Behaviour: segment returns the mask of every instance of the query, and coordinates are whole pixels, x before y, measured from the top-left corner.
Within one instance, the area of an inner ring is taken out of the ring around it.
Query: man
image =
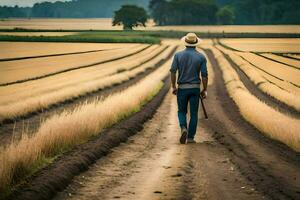
[[[198,111],[200,94],[202,99],[206,98],[207,94],[207,88],[208,76],[206,64],[206,60],[205,56],[196,50],[196,46],[198,45],[201,40],[197,37],[195,33],[189,33],[181,39],[186,47],[183,51],[177,52],[174,57],[170,71],[172,84],[173,94],[177,95],[178,113],[178,117],[181,130],[180,144],[191,143],[195,143],[194,137],[196,133],[198,118]],[[186,117],[187,113],[188,103],[190,104],[190,119],[188,127]],[[200,76],[200,72],[202,77],[203,88],[200,93],[200,85],[201,81]],[[178,90],[176,84],[176,73],[178,70]]]

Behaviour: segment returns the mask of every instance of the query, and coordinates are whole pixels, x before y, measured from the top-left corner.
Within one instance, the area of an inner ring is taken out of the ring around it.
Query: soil
[[[206,52],[212,64],[215,75],[214,84],[208,87],[209,95],[205,102],[206,107],[209,117],[208,121],[204,119],[201,108],[199,112],[199,120],[196,138],[197,143],[183,145],[179,144],[180,131],[178,126],[176,98],[169,92],[153,117],[143,125],[139,121],[141,113],[149,113],[149,110],[144,110],[133,116],[134,120],[129,122],[125,120],[119,125],[119,129],[111,129],[114,133],[105,144],[101,143],[104,138],[93,140],[88,144],[73,150],[71,155],[65,155],[42,173],[37,175],[30,183],[28,187],[23,187],[23,193],[19,192],[19,199],[50,199],[54,196],[54,200],[73,199],[79,200],[92,199],[178,199],[220,199],[224,200],[241,199],[245,200],[272,199],[300,199],[300,154],[281,143],[273,140],[265,136],[242,118],[237,107],[227,93],[221,71],[211,52]],[[108,153],[107,149],[113,147],[119,135],[126,135],[124,131],[129,133],[129,140],[123,139],[121,145],[114,148]],[[76,158],[79,164],[86,160],[99,160],[84,165],[76,164]],[[94,154],[83,151],[89,147],[99,152]],[[65,166],[54,173],[48,173],[56,166]],[[91,144],[97,144],[103,147],[96,150]],[[60,177],[65,177],[59,181],[55,181]],[[76,166],[77,171],[71,175]],[[77,152],[80,157],[75,157]],[[99,154],[103,156],[94,156]],[[102,150],[106,147],[106,151]]]

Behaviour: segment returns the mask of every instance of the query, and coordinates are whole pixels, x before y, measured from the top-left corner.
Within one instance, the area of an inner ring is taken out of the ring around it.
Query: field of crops
[[[283,84],[276,85],[268,79],[264,79],[265,74],[261,74],[252,66],[248,66],[240,57],[228,50],[217,46],[217,48],[211,47],[215,57],[219,63],[223,72],[224,81],[228,83],[226,86],[229,94],[238,106],[243,117],[252,124],[264,133],[275,139],[282,141],[292,147],[299,152],[300,137],[297,131],[300,127],[299,119],[288,114],[280,112],[278,108],[270,106],[265,102],[260,100],[260,98],[253,95],[244,84],[238,74],[221,52],[229,56],[229,57],[249,78],[259,89],[273,97],[276,98],[299,112],[300,101],[299,94],[293,91],[282,90]],[[283,70],[281,74],[288,74],[290,69],[288,66],[284,68],[280,68]],[[300,80],[296,78],[293,80],[293,74],[289,74],[291,78],[285,81]],[[261,64],[268,69],[267,66],[271,63],[266,62]],[[270,64],[274,67],[277,63],[275,62]],[[271,70],[276,72],[276,68]],[[299,77],[299,74],[295,75]],[[292,97],[289,99],[289,95]],[[298,73],[298,71],[293,72]]]
[[[122,26],[112,26],[112,19],[108,18],[100,18],[98,19],[8,19],[0,21],[0,29],[7,29],[18,28],[48,30],[88,30],[122,30]],[[226,26],[155,26],[155,23],[151,20],[147,23],[147,27],[139,27],[135,29],[142,30],[165,30],[182,31],[205,32],[216,32],[220,33],[224,32],[229,33],[294,33],[300,33],[300,25],[267,25],[263,26],[251,25],[242,26],[238,25]]]
[[[105,147],[118,140],[118,144],[124,139],[118,139],[118,133],[126,130],[127,137],[150,126],[135,123],[136,131],[129,128],[139,119],[135,119],[122,129],[117,126],[138,114],[147,113],[148,106],[157,98],[163,98],[157,106],[157,112],[176,113],[177,107],[172,104],[164,107],[163,99],[172,99],[165,94],[169,89],[169,70],[174,53],[184,48],[179,40],[164,39],[158,44],[122,43],[76,43],[0,42],[0,192],[3,191],[4,196],[11,193],[15,186],[45,167],[55,165],[57,161],[64,162],[63,156],[68,156],[68,151],[78,153],[75,148],[93,141],[101,136],[108,141]],[[287,152],[300,153],[300,91],[300,80],[299,39],[256,39],[204,39],[197,49],[206,56],[209,78],[209,96],[205,103],[208,107],[209,121],[203,122],[200,116],[201,131],[213,142],[204,141],[201,145],[209,145],[200,151],[211,152],[209,148],[218,148],[219,143],[235,152],[235,140],[240,142],[237,146],[245,145],[244,152],[252,151],[254,147],[264,155],[268,155],[273,147],[279,145],[272,140],[280,142],[279,147]],[[148,131],[158,134],[176,130],[169,127],[170,123],[176,121],[176,115],[172,116],[163,116],[158,121],[166,124],[161,127],[154,125]],[[23,22],[24,28],[37,28],[63,25],[68,29],[75,29],[71,24],[78,21],[68,20],[67,24],[59,24],[57,20],[48,20],[49,25],[34,21],[33,26],[30,21]],[[137,142],[139,146],[146,146],[151,151],[151,146],[158,142],[147,137]],[[19,20],[0,21],[2,27],[11,26]],[[161,146],[155,150],[155,157],[169,147]],[[166,136],[157,141],[168,141],[170,145],[176,144]],[[179,155],[183,150],[178,147],[169,148]],[[108,130],[114,130],[114,138],[104,134]],[[252,156],[258,159],[263,159],[258,152]],[[292,166],[288,172],[293,175],[296,170]],[[270,163],[276,161],[277,156],[269,158]],[[268,145],[259,143],[262,136]],[[222,157],[221,164],[229,162]],[[214,27],[214,31],[221,31],[220,27]],[[70,166],[66,164],[63,170],[68,170]],[[164,169],[171,169],[167,165],[162,165]],[[229,129],[227,136],[221,134]],[[233,27],[227,27],[229,31],[234,31]],[[96,20],[90,21],[96,24],[100,22]],[[152,117],[148,115],[143,122]],[[227,113],[220,108],[230,110]],[[98,158],[95,153],[92,157]],[[136,142],[131,140],[131,145]],[[234,171],[231,166],[229,171]],[[74,172],[75,176],[80,172]]]
[[[229,47],[240,51],[261,52],[284,53],[300,53],[299,44],[300,46],[300,39],[298,38],[276,38],[278,39],[271,38],[273,39],[267,38],[251,38],[247,39],[221,39],[220,42],[225,45]]]

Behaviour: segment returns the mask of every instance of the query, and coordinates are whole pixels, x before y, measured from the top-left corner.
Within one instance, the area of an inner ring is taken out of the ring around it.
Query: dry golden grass
[[[259,130],[267,135],[272,138],[280,141],[286,144],[295,150],[300,152],[300,136],[299,132],[300,128],[300,120],[289,117],[270,107],[261,101],[251,94],[249,92],[241,81],[238,75],[229,63],[224,57],[218,49],[211,47],[212,50],[223,72],[223,77],[229,94],[234,101],[238,107],[242,115],[248,122],[252,124]]]
[[[297,93],[298,89],[300,91],[298,88],[291,84],[283,81],[281,81],[265,73],[263,73],[259,71],[247,62],[234,52],[230,50],[228,50],[218,45],[217,44],[217,48],[229,56],[235,64],[239,66],[239,67],[247,76],[260,90],[273,97],[277,99],[283,103],[291,107],[292,107],[298,111],[300,111],[300,98],[299,93]],[[276,83],[277,85],[273,84]]]
[[[7,19],[0,22],[0,27],[3,29],[24,28],[29,29],[51,29],[76,30],[122,30],[122,26],[112,26],[112,19],[108,18],[88,19],[26,19]],[[230,33],[294,33],[300,33],[300,25],[229,25],[207,26],[155,26],[154,20],[149,20],[146,27],[139,27],[135,29],[142,30],[169,30],[195,32],[214,32],[223,33],[221,32]]]
[[[124,63],[115,64],[115,66],[111,64],[108,65],[109,67],[99,72],[95,71],[91,71],[89,74],[79,73],[80,76],[73,78],[71,77],[65,80],[73,80],[71,81],[62,81],[56,77],[52,77],[53,83],[47,79],[38,81],[36,89],[33,85],[26,83],[24,88],[19,86],[25,84],[19,84],[6,87],[1,90],[0,88],[0,95],[2,95],[0,102],[0,121],[7,119],[12,119],[19,116],[24,115],[33,111],[45,108],[55,103],[61,102],[91,92],[124,82],[149,68],[153,68],[160,60],[165,58],[172,52],[173,46],[171,46],[161,54],[156,57],[157,49],[161,51],[163,47],[160,47],[147,53],[146,57],[137,58],[141,60],[134,59],[130,62],[129,60],[121,61]],[[150,61],[141,65],[143,59],[149,59],[151,56],[156,56]],[[117,71],[121,65],[125,71],[111,75],[110,74]],[[132,69],[135,66],[139,67]]]
[[[162,85],[162,80],[169,72],[170,60],[166,64],[133,86],[119,93],[114,94],[103,100],[96,101],[88,104],[84,104],[71,113],[67,112],[54,116],[43,123],[37,132],[30,138],[24,138],[0,152],[0,190],[8,187],[14,181],[22,177],[35,168],[40,159],[52,157],[58,153],[72,147],[85,141],[92,136],[99,134],[103,128],[108,127],[122,119],[139,110],[143,104],[150,100],[159,90]]]
[[[33,59],[0,62],[0,83],[4,83],[33,78],[49,74],[64,70],[70,69],[86,65],[104,61],[128,55],[132,53],[137,52],[141,50],[148,45],[139,45],[134,48],[126,49],[128,48],[96,52],[78,55],[68,55],[56,57],[37,58]]]
[[[153,46],[148,49],[135,55],[124,58],[119,60],[106,63],[98,65],[88,68],[72,71],[67,72],[53,76],[42,79],[27,82],[20,84],[12,85],[0,88],[0,94],[2,97],[0,100],[0,105],[6,105],[18,101],[18,99],[15,99],[16,96],[24,100],[31,97],[39,96],[43,94],[47,94],[67,89],[69,87],[73,87],[85,83],[92,81],[97,80],[106,76],[112,75],[120,71],[129,70],[133,67],[140,65],[152,57],[155,56],[165,48],[164,46]]]
[[[101,19],[46,19],[26,19],[22,18],[24,19],[9,19],[1,21],[0,22],[0,27],[3,29],[23,28],[30,29],[41,29],[39,30],[48,29],[53,29],[57,30],[61,29],[68,30],[92,30],[90,29],[99,30],[122,30],[122,26],[112,26],[112,19],[105,18]]]
[[[10,58],[27,57],[31,57],[44,55],[59,54],[78,52],[90,51],[95,50],[99,50],[118,49],[127,48],[129,49],[134,48],[140,44],[129,44],[123,43],[125,44],[117,43],[64,43],[42,42],[0,42],[0,59]]]
[[[300,54],[300,38],[247,38],[241,38],[239,39],[221,39],[220,41],[224,44],[228,46],[241,51],[252,52],[271,52],[276,53],[274,52],[280,53],[299,52]]]
[[[299,86],[300,88],[300,70],[293,68],[287,66],[283,64],[275,62],[271,60],[264,58],[252,53],[241,52],[237,52],[238,56],[239,55],[254,65],[270,74],[271,75],[278,78],[283,80],[286,82],[290,82]]]
[[[152,46],[146,50],[134,55],[118,60],[93,66],[94,67],[84,68],[79,70],[71,71],[41,79],[36,80],[23,83],[19,84],[11,85],[4,87],[0,87],[0,94],[2,97],[0,100],[0,105],[6,104],[7,102],[11,103],[15,101],[13,97],[16,95],[24,100],[26,98],[43,94],[52,92],[56,92],[61,89],[65,89],[69,86],[75,86],[78,84],[83,83],[101,78],[107,76],[112,75],[120,71],[129,70],[133,67],[141,64],[146,61],[153,56],[155,56],[165,48],[164,46]],[[30,90],[30,92],[27,91]]]
[[[279,56],[274,54],[268,53],[265,53],[261,54],[261,55],[271,59],[277,61],[288,64],[289,65],[293,66],[299,69],[300,69],[300,61],[298,60],[293,59],[284,57],[283,56]]]

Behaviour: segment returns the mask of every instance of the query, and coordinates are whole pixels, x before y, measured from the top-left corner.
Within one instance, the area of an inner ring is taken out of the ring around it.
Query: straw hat
[[[181,38],[181,40],[184,44],[186,46],[194,47],[198,45],[202,40],[200,38],[199,39],[195,33],[188,33],[187,35]]]

